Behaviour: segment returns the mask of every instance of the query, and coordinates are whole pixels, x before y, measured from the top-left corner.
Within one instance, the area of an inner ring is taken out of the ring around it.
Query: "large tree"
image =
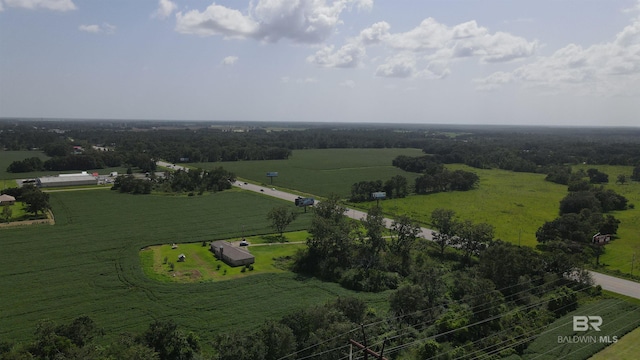
[[[40,212],[44,213],[46,210],[50,209],[49,198],[49,194],[43,192],[39,189],[30,185],[28,188],[23,189],[22,195],[23,201],[27,204],[26,211],[32,213],[37,216]]]
[[[291,224],[295,219],[297,217],[297,213],[292,210],[289,206],[284,205],[277,207],[273,208],[269,211],[267,215],[267,219],[271,221],[271,226],[274,230],[274,231],[278,232],[281,239],[287,226]]]
[[[455,215],[455,211],[449,209],[437,208],[431,213],[431,220],[433,227],[439,232],[434,232],[432,233],[434,240],[440,248],[441,255],[444,254],[445,247],[451,243],[451,238],[456,224]]]

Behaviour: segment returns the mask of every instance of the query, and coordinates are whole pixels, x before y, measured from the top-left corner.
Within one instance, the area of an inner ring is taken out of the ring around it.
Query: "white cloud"
[[[33,10],[41,8],[56,11],[66,11],[78,9],[71,0],[4,0],[5,5],[9,7],[16,7],[28,9]]]
[[[635,19],[632,23],[619,32],[611,42],[595,44],[585,48],[575,44],[570,44],[558,50],[550,56],[540,57],[531,63],[521,66],[509,73],[495,73],[483,79],[476,80],[478,90],[495,89],[508,82],[514,82],[525,86],[539,88],[546,93],[569,92],[579,95],[622,95],[631,90],[631,86],[640,80],[640,19]]]
[[[375,75],[387,77],[403,77],[442,78],[450,73],[449,65],[457,59],[473,58],[482,63],[506,62],[528,58],[534,55],[538,47],[538,41],[532,41],[504,32],[491,33],[487,28],[478,25],[475,20],[449,27],[432,18],[427,18],[414,28],[406,32],[392,33],[390,24],[384,21],[378,22],[362,30],[358,36],[347,40],[346,45],[334,51],[335,46],[325,46],[314,55],[308,58],[309,61],[324,67],[356,67],[364,60],[368,46],[380,46],[390,54],[382,65],[378,65]],[[409,56],[410,52],[417,56]]]
[[[350,43],[343,46],[334,52],[334,46],[325,46],[313,55],[308,57],[307,61],[323,67],[332,67],[349,68],[356,67],[361,61],[365,54],[364,46],[356,43]]]
[[[177,8],[177,5],[173,2],[169,0],[159,0],[158,3],[158,8],[153,12],[151,16],[155,18],[164,19],[168,18]]]
[[[236,56],[227,56],[221,61],[222,65],[233,65],[237,62],[239,58]]]
[[[269,42],[276,42],[282,39],[288,39],[298,43],[307,43],[312,44],[321,43],[334,33],[336,27],[340,22],[339,17],[343,11],[355,5],[359,9],[371,8],[372,0],[336,0],[328,2],[324,0],[258,0],[256,4],[252,3],[246,15],[238,10],[215,4],[208,6],[204,11],[192,10],[186,13],[178,12],[176,16],[177,20],[176,31],[186,34],[194,34],[204,36],[222,35],[226,37],[249,38]]]
[[[377,76],[388,77],[409,78],[417,73],[416,66],[416,59],[414,54],[406,53],[402,53],[387,59],[386,63],[378,66],[375,73]]]
[[[78,28],[79,31],[91,33],[96,33],[114,34],[116,29],[116,27],[115,26],[105,22],[101,25],[94,24],[88,25],[80,25]]]

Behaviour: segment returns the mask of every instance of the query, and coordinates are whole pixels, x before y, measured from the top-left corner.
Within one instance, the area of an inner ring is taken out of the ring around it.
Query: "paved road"
[[[247,190],[261,193],[270,196],[293,202],[299,196],[291,193],[278,190],[274,188],[236,181],[233,185]],[[356,209],[347,208],[345,215],[353,219],[359,220],[365,218],[367,213]],[[429,240],[433,240],[432,235],[433,230],[421,227],[421,231],[419,236]],[[384,223],[387,228],[391,228],[393,220],[388,218],[384,218]]]
[[[591,271],[592,276],[595,284],[601,285],[603,289],[631,297],[635,298],[640,299],[640,283],[635,282],[611,276]]]
[[[595,284],[600,285],[603,289],[631,297],[640,299],[640,283],[635,282],[610,276],[591,271],[592,276]],[[278,190],[274,188],[236,181],[233,185],[247,190],[261,193],[270,196],[293,202],[298,196],[293,194]],[[347,209],[345,215],[353,219],[359,220],[365,217],[367,213],[354,209]],[[418,235],[429,240],[433,240],[432,234],[433,230],[426,228],[421,228],[421,233]],[[185,168],[165,162],[158,162],[158,165],[178,169],[189,170]],[[385,217],[384,221],[387,228],[390,228],[393,220]]]

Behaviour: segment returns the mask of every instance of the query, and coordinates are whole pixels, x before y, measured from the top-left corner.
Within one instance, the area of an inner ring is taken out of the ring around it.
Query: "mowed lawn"
[[[230,280],[267,273],[281,273],[287,271],[277,264],[277,259],[285,257],[291,258],[298,250],[307,246],[303,242],[309,234],[305,230],[284,234],[284,243],[265,243],[261,236],[244,237],[251,245],[243,248],[255,256],[255,262],[250,269],[246,269],[242,266],[232,267],[217,259],[210,250],[210,242],[178,244],[170,244],[153,246],[140,250],[140,256],[144,271],[147,276],[158,281],[180,283]],[[239,242],[243,237],[236,237],[224,240],[231,242]],[[186,259],[181,262],[177,261],[179,255],[185,255]],[[270,236],[275,240],[277,236]],[[293,243],[285,243],[289,241]]]
[[[49,319],[62,323],[82,315],[89,315],[110,334],[116,335],[123,331],[140,331],[155,319],[171,319],[190,330],[194,330],[205,341],[216,332],[251,329],[266,319],[277,318],[295,309],[324,302],[337,296],[357,295],[379,309],[385,309],[387,294],[359,294],[343,289],[338,285],[310,279],[299,279],[293,273],[263,274],[235,280],[187,284],[172,284],[159,282],[144,275],[138,253],[141,248],[156,244],[197,242],[237,237],[241,234],[272,234],[265,215],[270,209],[288,203],[262,195],[236,189],[206,196],[136,196],[107,191],[78,191],[51,193],[51,199],[56,220],[56,226],[42,225],[0,229],[0,242],[4,259],[0,272],[0,338],[4,340],[25,340],[31,338],[38,320]],[[311,214],[301,214],[289,230],[307,229]]]
[[[266,176],[266,172],[278,172],[278,177],[273,177],[273,185],[289,189],[294,189],[300,192],[325,197],[334,192],[344,198],[350,197],[351,186],[355,183],[361,181],[387,180],[396,175],[405,176],[411,184],[419,174],[409,173],[392,166],[392,160],[400,155],[415,156],[421,156],[425,154],[419,149],[311,149],[307,150],[295,150],[288,160],[246,161],[215,163],[205,163],[189,164],[190,166],[208,169],[220,166],[234,173],[239,177],[259,183],[270,184],[270,179]]]

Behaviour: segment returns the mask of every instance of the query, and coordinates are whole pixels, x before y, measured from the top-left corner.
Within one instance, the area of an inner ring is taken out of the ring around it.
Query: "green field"
[[[295,254],[298,249],[305,248],[304,244],[295,243],[285,244],[275,244],[263,242],[262,236],[245,237],[252,246],[246,247],[255,257],[255,262],[249,272],[241,267],[232,267],[219,260],[217,260],[209,249],[209,243],[205,242],[206,247],[199,243],[175,244],[178,248],[174,248],[171,244],[152,246],[141,250],[140,255],[144,271],[147,276],[158,281],[180,283],[230,280],[267,273],[281,273],[286,271],[277,265],[275,259],[287,256],[289,257]],[[304,241],[308,233],[304,231],[283,234],[288,241]],[[187,259],[183,262],[177,262],[177,256],[183,253]],[[240,241],[240,237],[230,239],[224,239],[231,242]],[[173,263],[175,269],[171,270],[169,263]]]
[[[270,179],[266,177],[266,172],[278,172],[278,177],[273,178],[273,185],[317,196],[325,197],[332,193],[338,194],[344,198],[349,198],[352,184],[360,181],[387,180],[396,175],[403,175],[412,183],[419,174],[409,173],[392,166],[392,160],[399,155],[416,156],[424,155],[420,149],[326,149],[320,150],[295,150],[289,160],[247,161],[189,164],[189,166],[198,167],[209,169],[220,166],[234,173],[239,177],[259,183],[270,184]]]
[[[640,353],[640,328],[637,329],[629,333],[623,337],[616,343],[609,346],[602,351],[589,358],[591,360],[637,360]]]
[[[0,229],[0,241],[5,258],[0,269],[0,338],[5,340],[30,338],[38,321],[46,318],[62,323],[82,315],[89,315],[111,335],[125,331],[140,331],[155,319],[171,319],[188,329],[196,331],[205,342],[215,332],[249,329],[269,318],[277,318],[296,309],[323,302],[341,295],[356,295],[366,300],[374,307],[385,308],[387,294],[359,294],[343,289],[339,285],[310,279],[299,279],[293,273],[261,274],[231,281],[185,284],[169,284],[150,279],[143,273],[138,253],[141,248],[156,244],[197,242],[237,237],[243,234],[272,234],[266,219],[266,211],[285,202],[257,194],[236,189],[205,196],[136,196],[107,191],[78,191],[51,193],[51,199],[56,220],[56,226],[35,226]],[[293,230],[307,229],[311,213],[301,215],[288,229]]]

